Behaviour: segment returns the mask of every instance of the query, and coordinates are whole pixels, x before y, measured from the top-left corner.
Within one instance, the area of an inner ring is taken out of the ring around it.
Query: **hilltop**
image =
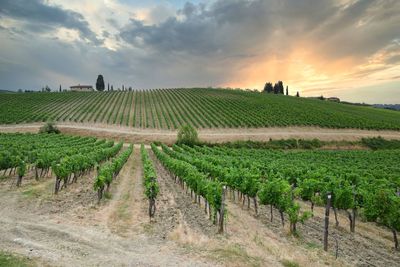
[[[78,92],[14,94],[5,94],[0,97],[0,124],[29,123],[50,120],[62,122],[94,123],[118,125],[139,128],[175,129],[184,124],[190,124],[198,128],[249,128],[272,127],[301,126],[313,126],[327,128],[348,128],[400,130],[400,113],[392,110],[377,109],[372,107],[356,106],[318,100],[238,90],[216,89],[163,89],[105,92]]]
[[[0,93],[17,93],[13,91],[0,89]]]

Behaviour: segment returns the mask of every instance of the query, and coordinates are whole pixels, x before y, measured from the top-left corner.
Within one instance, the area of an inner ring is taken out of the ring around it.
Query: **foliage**
[[[272,93],[274,88],[273,87],[272,83],[271,82],[267,82],[264,87],[264,90],[262,90],[266,93]]]
[[[197,142],[198,144],[198,135],[196,130],[193,126],[189,125],[183,125],[179,130],[177,137],[177,142],[178,144],[195,145]]]
[[[94,187],[93,185],[94,190],[103,190],[105,185],[107,185],[107,189],[108,188],[113,180],[119,173],[131,154],[133,150],[133,146],[131,145],[116,157],[101,166],[98,171],[98,174],[94,182]],[[117,150],[114,154],[109,156],[114,156],[120,150]],[[122,147],[122,143],[120,143],[119,145],[120,149]]]
[[[89,137],[68,136],[59,134],[44,134],[17,133],[13,134],[0,134],[0,170],[2,169],[17,168],[21,162],[22,158],[26,164],[31,164],[40,169],[48,169],[55,163],[59,163],[64,157],[80,154],[87,154],[98,149],[107,149],[113,146],[114,142],[107,142],[104,140],[96,140],[95,138]]]
[[[315,126],[329,128],[389,129],[394,130],[400,130],[400,113],[395,111],[323,101],[313,99],[289,97],[278,94],[268,94],[238,90],[210,89],[196,88],[192,89],[162,89],[125,92],[114,91],[92,92],[77,92],[14,94],[3,94],[0,100],[0,124],[7,124],[53,120],[59,122],[67,121],[80,122],[93,122],[113,124],[144,128],[178,129],[183,125],[189,124],[196,128],[271,127],[302,126]],[[59,105],[53,103],[64,103]]]
[[[362,138],[362,144],[374,150],[383,149],[400,149],[400,140],[387,140],[381,137],[374,137],[372,138]]]
[[[218,144],[206,144],[213,147],[217,146],[221,147],[240,148],[268,149],[313,149],[322,147],[324,143],[317,139],[308,140],[300,139],[281,139],[277,140],[271,140],[267,142],[255,141],[250,140],[229,142]]]
[[[25,174],[27,170],[27,165],[24,160],[19,160],[19,163],[17,168],[17,172],[18,176],[22,177],[26,175]]]
[[[0,251],[0,266],[15,267],[20,267],[37,266],[29,259],[24,257],[13,255],[9,253]]]
[[[357,211],[361,209],[366,219],[380,223],[391,229],[395,235],[399,219],[400,182],[398,178],[400,173],[400,166],[398,162],[400,150],[386,150],[372,151],[368,150],[348,151],[307,150],[299,151],[295,150],[289,151],[261,149],[235,148],[220,146],[197,146],[175,145],[172,150],[162,144],[163,151],[171,157],[190,164],[213,181],[219,181],[247,196],[251,196],[256,192],[261,204],[273,206],[281,212],[288,214],[292,232],[296,232],[296,223],[301,222],[309,218],[310,212],[301,212],[295,201],[299,198],[317,205],[324,204],[328,192],[332,193],[332,204],[334,208],[346,211],[349,217],[351,231],[354,231]]]
[[[99,91],[104,91],[105,87],[104,80],[102,75],[98,75],[98,77],[96,81],[96,90]]]
[[[143,168],[145,191],[147,198],[151,199],[155,199],[157,196],[159,191],[159,187],[157,181],[157,175],[155,169],[151,160],[149,157],[148,153],[143,144],[141,146],[141,156],[142,160]]]
[[[59,134],[60,132],[60,131],[56,126],[56,124],[52,121],[48,121],[40,128],[39,133],[47,133],[52,134],[50,133]]]
[[[184,161],[175,158],[166,153],[173,151],[168,149],[169,148],[163,145],[163,151],[161,151],[152,143],[152,149],[157,157],[165,167],[175,175],[184,181],[187,186],[196,193],[204,197],[213,209],[214,213],[220,210],[222,202],[222,188],[223,184],[216,180],[210,180],[204,173],[200,172],[197,168],[190,164]]]
[[[366,195],[364,207],[364,215],[368,221],[376,221],[379,223],[397,231],[400,231],[400,197],[396,195],[394,191],[387,188],[374,188],[375,192]]]
[[[300,208],[299,204],[292,201],[290,205],[286,210],[287,215],[288,213],[290,224],[290,229],[291,233],[296,234],[297,232],[296,225],[298,222],[303,223],[311,217],[311,212],[307,211],[302,213],[300,213]]]

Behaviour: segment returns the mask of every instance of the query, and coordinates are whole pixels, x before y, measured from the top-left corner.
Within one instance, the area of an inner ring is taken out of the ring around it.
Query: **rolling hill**
[[[23,93],[17,94],[4,94],[0,96],[0,124],[28,123],[50,120],[62,122],[101,123],[141,128],[175,129],[184,124],[190,124],[199,128],[279,127],[292,126],[314,126],[328,128],[348,128],[400,130],[400,113],[395,111],[378,109],[371,107],[354,106],[318,100],[237,90],[215,89],[164,89],[106,92]]]

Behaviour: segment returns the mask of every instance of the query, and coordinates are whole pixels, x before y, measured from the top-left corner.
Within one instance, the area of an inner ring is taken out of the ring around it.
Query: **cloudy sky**
[[[298,91],[305,96],[337,96],[350,101],[373,103],[400,103],[400,1],[396,0],[219,0],[205,1],[163,0],[0,0],[0,89],[38,89],[47,84],[54,89],[61,84],[65,88],[75,84],[94,84],[98,74],[103,74],[105,81],[117,88],[123,85],[139,88],[157,88],[211,86],[250,88],[261,89],[266,81],[283,80],[293,94]]]

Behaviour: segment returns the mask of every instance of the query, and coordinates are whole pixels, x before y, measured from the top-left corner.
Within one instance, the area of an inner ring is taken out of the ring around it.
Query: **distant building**
[[[73,91],[81,92],[94,91],[94,90],[92,86],[93,85],[77,85],[75,86],[70,86],[70,90]]]
[[[340,99],[337,97],[327,97],[329,98],[325,98],[329,101],[336,102],[340,102]]]

